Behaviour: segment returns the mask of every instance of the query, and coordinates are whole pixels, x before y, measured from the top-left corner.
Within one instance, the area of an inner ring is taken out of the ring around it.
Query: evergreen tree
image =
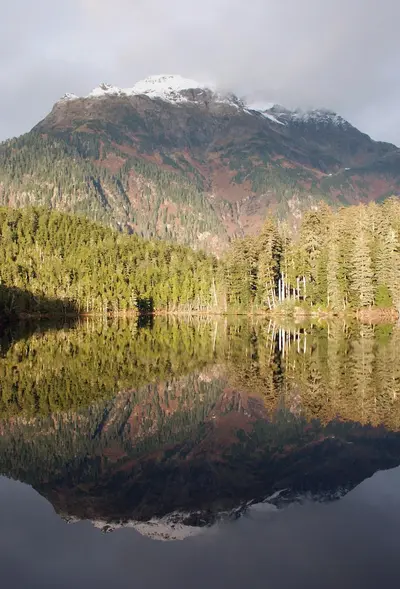
[[[360,307],[371,306],[374,301],[374,289],[373,278],[374,280],[369,236],[367,232],[366,223],[366,213],[364,207],[360,207],[358,213],[358,220],[356,228],[356,236],[354,242],[352,256],[351,287],[358,299]]]

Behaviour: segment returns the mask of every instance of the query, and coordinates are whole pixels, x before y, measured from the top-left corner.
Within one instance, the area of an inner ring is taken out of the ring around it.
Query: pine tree
[[[257,259],[256,263],[257,267],[257,281],[256,285],[257,293],[257,302],[262,307],[275,308],[277,301],[277,288],[280,272],[280,268],[282,252],[282,242],[276,224],[269,218],[265,223],[261,232],[256,241]]]
[[[329,306],[335,311],[343,310],[344,304],[343,297],[343,293],[340,282],[340,261],[339,238],[337,225],[333,222],[330,229],[328,246],[327,265],[327,301]]]
[[[369,236],[366,227],[366,213],[364,207],[359,207],[355,238],[353,247],[352,258],[351,281],[351,287],[357,298],[360,307],[372,306],[374,300],[374,291],[372,262]]]

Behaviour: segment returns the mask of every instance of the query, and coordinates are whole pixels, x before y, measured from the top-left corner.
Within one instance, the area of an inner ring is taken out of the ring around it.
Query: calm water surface
[[[333,323],[300,324],[242,320],[157,318],[153,321],[89,321],[68,325],[32,324],[5,329],[0,336],[0,567],[2,587],[24,588],[103,587],[183,588],[302,587],[394,587],[400,583],[400,326]]]

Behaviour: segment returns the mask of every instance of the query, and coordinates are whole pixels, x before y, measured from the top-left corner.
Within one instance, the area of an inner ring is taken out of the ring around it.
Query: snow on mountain
[[[350,126],[348,122],[336,113],[327,109],[302,110],[298,109],[290,110],[276,104],[268,102],[247,102],[239,98],[234,94],[219,91],[213,83],[200,82],[177,75],[154,75],[136,83],[133,87],[124,89],[104,83],[94,89],[85,97],[90,99],[117,96],[146,96],[151,99],[163,101],[178,105],[186,103],[204,103],[210,100],[216,103],[229,105],[250,115],[259,114],[273,122],[281,125],[305,123],[311,123],[319,125],[331,124],[343,128]],[[64,102],[80,98],[74,94],[65,94],[60,101]]]
[[[246,104],[248,109],[256,111],[261,112],[269,111],[274,108],[275,104],[275,103],[271,102],[258,101],[254,102],[250,102]]]
[[[88,94],[85,98],[100,98],[110,96],[135,96],[142,95],[176,104],[188,102],[196,102],[196,98],[201,99],[205,93],[210,93],[215,101],[240,106],[240,101],[233,95],[220,94],[212,83],[207,84],[190,79],[185,78],[179,75],[154,75],[138,82],[131,88],[125,89],[103,83]]]
[[[79,98],[77,95],[70,93],[65,93],[60,99],[59,101],[61,102],[65,102],[69,101],[76,100]]]
[[[313,109],[315,110],[305,111],[297,110],[293,111],[292,115],[292,119],[295,121],[319,123],[320,124],[334,124],[335,126],[342,127],[350,125],[346,120],[336,113],[327,109]]]
[[[212,98],[214,102],[225,104],[239,108],[245,105],[233,94],[219,93],[214,84],[200,82],[177,75],[154,75],[138,82],[132,88],[121,88],[104,83],[92,90],[85,98],[102,98],[114,96],[125,96],[129,97],[142,95],[154,99],[161,100],[175,104],[181,104],[191,102],[203,102],[208,95]]]
[[[154,518],[148,522],[136,522],[134,527],[140,534],[155,540],[164,541],[172,541],[183,540],[190,537],[198,535],[204,532],[204,528],[186,525],[178,522],[171,521],[170,518],[164,518],[158,519]]]
[[[87,97],[88,98],[98,98],[107,96],[120,95],[126,94],[124,93],[126,92],[118,87],[103,83],[91,91]]]
[[[91,520],[92,525],[104,533],[108,533],[123,528],[133,528],[142,535],[158,541],[172,541],[183,540],[187,538],[204,533],[204,528],[202,527],[188,525],[183,523],[188,514],[176,512],[167,515],[161,518],[153,518],[148,521],[129,520],[125,522],[117,523],[116,522],[110,523],[103,520]],[[61,517],[66,523],[71,524],[77,523],[82,520],[76,517],[66,515]]]
[[[307,110],[299,109],[290,110],[280,105],[274,105],[272,108],[268,109],[268,113],[272,115],[282,122],[291,123],[311,123],[319,125],[332,125],[343,128],[347,128],[351,125],[338,114],[328,109],[323,109],[325,108]]]
[[[266,497],[262,500],[243,502],[233,509],[216,513],[207,522],[207,515],[200,512],[183,512],[175,511],[160,517],[154,517],[147,521],[130,520],[117,522],[110,522],[100,519],[90,520],[93,526],[103,533],[109,533],[122,528],[133,528],[142,535],[154,540],[163,541],[181,541],[191,537],[206,533],[217,525],[238,519],[246,514],[256,517],[261,514],[275,513],[291,505],[309,503],[321,503],[334,501],[342,498],[352,489],[344,487],[339,487],[330,491],[310,492],[302,493],[294,492],[289,488],[281,489]],[[60,514],[63,520],[70,525],[82,521],[80,518],[65,514]],[[200,516],[205,525],[191,525],[185,522],[193,519],[198,520]]]
[[[246,104],[246,109],[250,114],[254,114],[250,111],[253,111],[261,115],[275,123],[282,125],[286,124],[285,122],[278,119],[275,115],[270,112],[274,107],[274,103],[269,103],[258,102]]]
[[[138,82],[134,85],[132,89],[125,91],[129,94],[134,95],[146,95],[152,98],[156,98],[168,101],[177,102],[188,101],[182,96],[184,92],[191,90],[197,91],[198,94],[202,94],[202,91],[207,90],[215,91],[214,85],[201,83],[191,79],[184,78],[179,75],[155,75]]]

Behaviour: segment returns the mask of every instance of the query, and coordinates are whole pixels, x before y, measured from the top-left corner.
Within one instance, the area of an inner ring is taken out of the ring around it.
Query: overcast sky
[[[58,0],[0,0],[0,140],[26,131],[47,114],[56,100],[67,91],[83,95],[103,81],[125,87],[148,75],[162,73],[177,73],[200,80],[209,79],[242,95],[248,95],[289,106],[325,106],[338,112],[374,138],[400,143],[400,37],[398,30],[400,19],[400,0]]]

